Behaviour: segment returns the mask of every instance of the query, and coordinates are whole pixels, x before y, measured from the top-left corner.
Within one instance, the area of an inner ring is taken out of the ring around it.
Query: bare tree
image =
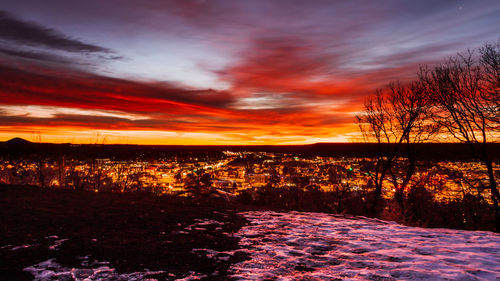
[[[500,198],[493,168],[493,162],[489,150],[488,143],[500,141],[499,122],[498,86],[499,76],[498,61],[499,45],[487,44],[480,50],[478,57],[472,50],[449,58],[443,63],[431,69],[427,68],[421,69],[419,75],[420,81],[425,85],[433,104],[433,119],[443,130],[443,134],[453,137],[457,141],[468,144],[474,156],[485,165],[488,177],[488,184],[494,209],[497,230],[500,231],[500,210],[498,204]]]
[[[484,78],[483,91],[486,100],[490,102],[488,109],[490,110],[490,117],[492,122],[496,123],[496,129],[499,130],[500,122],[500,40],[495,43],[486,43],[483,47],[479,48],[480,58],[480,64],[484,73]]]
[[[437,131],[437,127],[428,120],[429,101],[422,83],[414,82],[405,87],[395,84],[390,85],[389,101],[393,116],[392,117],[395,121],[395,134],[402,138],[395,148],[398,153],[401,148],[400,155],[405,158],[405,164],[400,163],[399,168],[394,168],[394,164],[389,170],[391,177],[392,184],[395,190],[395,198],[401,208],[404,209],[403,201],[404,197],[404,192],[411,180],[417,168],[417,156],[416,147],[414,144],[428,141],[434,136]]]
[[[390,84],[386,92],[379,90],[373,96],[369,98],[365,104],[364,112],[356,116],[361,130],[366,141],[378,143],[375,163],[371,175],[375,188],[372,210],[375,215],[378,211],[383,186],[390,176],[392,185],[395,190],[395,196],[399,206],[403,207],[403,193],[416,169],[416,155],[413,144],[417,142],[421,142],[429,138],[434,130],[430,130],[425,118],[427,109],[427,100],[424,89],[420,83],[415,82],[407,86],[403,86],[399,84]],[[404,176],[398,175],[401,168],[395,169],[394,165],[399,157],[404,156],[406,160]]]

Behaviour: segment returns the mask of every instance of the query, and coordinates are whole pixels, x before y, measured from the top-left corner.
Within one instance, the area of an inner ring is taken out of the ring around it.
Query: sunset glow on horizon
[[[53,0],[41,1],[7,1],[0,9],[0,141],[21,137],[31,141],[71,143],[205,145],[304,144],[320,142],[354,142],[362,140],[353,116],[361,110],[367,96],[392,81],[408,81],[414,78],[419,66],[434,63],[463,50],[499,40],[500,1],[349,1],[233,1],[213,0],[163,1],[72,1]]]

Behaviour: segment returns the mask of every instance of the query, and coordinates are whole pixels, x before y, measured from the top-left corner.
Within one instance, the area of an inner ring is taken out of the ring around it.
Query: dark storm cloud
[[[32,124],[32,125],[48,127],[54,126],[71,127],[77,127],[103,129],[111,129],[113,130],[126,128],[129,129],[158,129],[181,130],[183,125],[184,127],[186,123],[178,120],[153,119],[137,120],[132,120],[125,118],[102,116],[98,116],[70,114],[59,114],[49,117],[16,116],[11,116],[0,110],[0,126],[22,126]]]
[[[111,50],[96,45],[85,43],[79,40],[67,36],[53,29],[48,28],[33,22],[25,21],[17,18],[5,11],[0,11],[0,39],[7,40],[30,46],[41,46],[50,48],[69,52],[90,53],[95,53],[99,52],[106,53],[111,53]]]
[[[46,52],[40,52],[21,50],[16,50],[5,48],[0,48],[0,54],[6,55],[12,57],[23,59],[26,59],[46,62],[50,62],[62,64],[73,64],[76,62],[69,58],[62,56]]]

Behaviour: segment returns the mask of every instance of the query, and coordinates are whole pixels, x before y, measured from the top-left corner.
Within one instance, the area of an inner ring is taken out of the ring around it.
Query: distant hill
[[[13,145],[28,145],[33,143],[29,141],[22,138],[16,137],[5,142],[5,143]]]

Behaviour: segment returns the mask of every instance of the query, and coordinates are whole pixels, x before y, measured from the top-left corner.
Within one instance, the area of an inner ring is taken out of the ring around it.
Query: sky
[[[286,0],[251,1],[235,0],[156,0],[142,1],[120,0],[5,0],[0,7],[0,142],[16,137],[45,142],[151,144],[301,144],[321,142],[352,142],[361,140],[354,115],[361,110],[366,97],[393,81],[411,81],[421,65],[431,65],[458,52],[500,40],[500,0],[447,1],[386,0],[382,1]]]

